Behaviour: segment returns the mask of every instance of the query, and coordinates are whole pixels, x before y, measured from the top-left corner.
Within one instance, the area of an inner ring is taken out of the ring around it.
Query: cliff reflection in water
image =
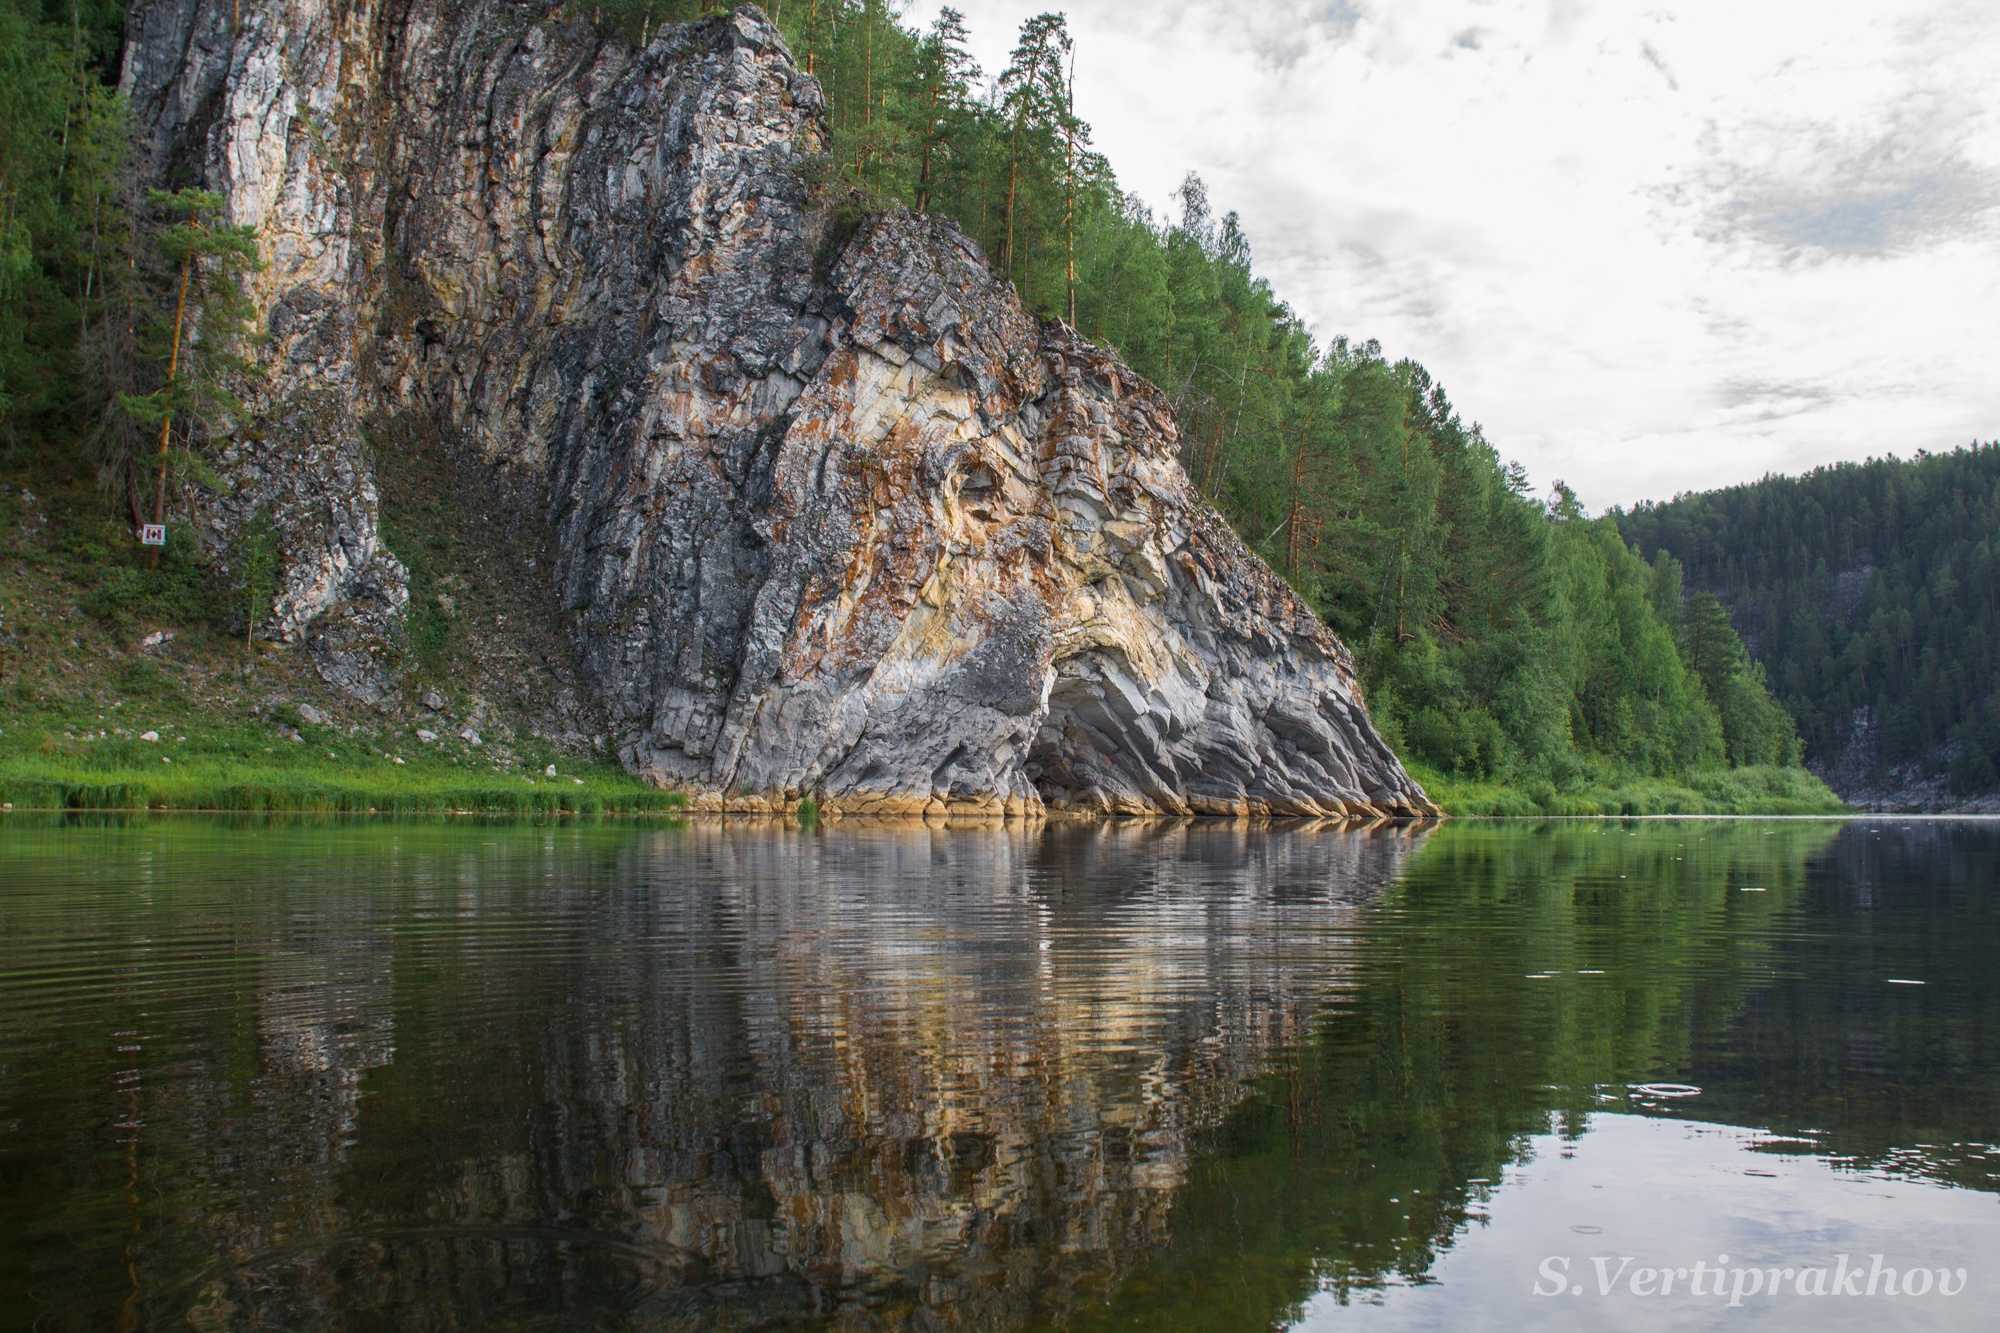
[[[1039,830],[781,829],[702,825],[664,832],[406,829],[371,846],[363,830],[273,831],[250,886],[222,831],[107,830],[118,851],[95,868],[95,928],[12,904],[8,930],[41,928],[54,970],[72,931],[125,956],[72,979],[88,1003],[44,1010],[10,1004],[8,1046],[37,1048],[37,1124],[81,1126],[99,1116],[106,1079],[132,1089],[134,1113],[109,1130],[135,1171],[102,1161],[101,1227],[133,1211],[134,1311],[216,1327],[348,1325],[363,1311],[395,1311],[421,1327],[489,1327],[530,1312],[713,1324],[831,1314],[838,1326],[1009,1327],[1063,1315],[1164,1241],[1195,1141],[1350,980],[1355,913],[1396,876],[1426,832],[1151,824]],[[42,1289],[67,1265],[48,1247],[32,1263]],[[137,899],[123,885],[139,866],[161,886]],[[82,1074],[71,1091],[47,1076],[55,1063]]]
[[[1454,823],[1433,831],[1143,824],[1045,830],[277,824],[138,822],[0,827],[0,1306],[40,1328],[420,1328],[1269,1330],[1310,1309],[1431,1281],[1461,1255],[1541,1242],[1493,1216],[1533,1144],[1575,1143],[1603,1115],[1716,1122],[1758,1152],[1953,1190],[2000,1191],[2000,993],[1987,980],[2000,937],[2000,825],[1788,822]],[[1526,1301],[1536,1256],[1523,1250],[1499,1289],[1459,1291],[1455,1319]],[[1656,1099],[1649,1083],[1698,1085],[1699,1097]],[[1672,1246],[1707,1245],[1706,1219]]]

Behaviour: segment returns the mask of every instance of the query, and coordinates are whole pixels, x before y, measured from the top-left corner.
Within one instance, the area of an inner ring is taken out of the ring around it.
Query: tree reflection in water
[[[1046,828],[346,825],[145,822],[9,828],[3,843],[0,1125],[0,1294],[50,1327],[104,1327],[129,1298],[144,1323],[228,1327],[1011,1328],[1099,1324],[1264,1329],[1314,1294],[1421,1280],[1531,1134],[1586,1125],[1649,1077],[1705,1085],[1690,1113],[1825,1131],[1815,1150],[1852,1157],[1996,1137],[1949,1081],[1906,1123],[1907,1100],[1864,1090],[1924,1082],[1941,1056],[1994,1034],[1993,1011],[1942,985],[1922,998],[1942,1036],[1903,1045],[1905,1016],[1839,985],[1840,949],[1798,922],[1867,911],[1878,951],[1904,936],[1853,898],[1853,828],[1803,823],[1477,825],[1371,830],[1158,822]],[[1839,1058],[1854,1123],[1769,1089],[1827,1082],[1800,1072],[1878,1019],[1892,1035],[1873,1074]],[[1963,884],[1934,901],[1966,951],[1995,942],[1981,896]],[[1908,852],[1982,875],[1977,847]],[[132,1279],[111,1259],[137,1227]],[[1991,1184],[1968,1156],[1960,1183]],[[142,1188],[126,1189],[132,1139]]]

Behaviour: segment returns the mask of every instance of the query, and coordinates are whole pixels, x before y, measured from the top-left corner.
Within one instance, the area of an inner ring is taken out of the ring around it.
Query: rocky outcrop
[[[1872,707],[1856,708],[1850,716],[1843,745],[1831,758],[1811,757],[1806,766],[1848,805],[1857,810],[1878,813],[1965,814],[1989,815],[2000,813],[2000,792],[1963,792],[1953,780],[1953,768],[1962,759],[1961,742],[1955,739],[1915,762],[1892,765],[1882,760],[1880,729]]]
[[[327,671],[361,693],[386,688],[377,664],[401,603],[400,570],[381,545],[368,460],[369,430],[416,413],[554,526],[557,583],[580,667],[601,698],[626,765],[718,808],[783,809],[805,797],[846,813],[1088,811],[1383,816],[1435,811],[1369,724],[1346,649],[1188,487],[1167,404],[1109,353],[1032,316],[948,221],[896,213],[870,220],[838,245],[838,222],[813,208],[801,168],[823,142],[821,93],[755,8],[663,31],[642,49],[527,6],[289,0],[244,13],[239,31],[210,0],[165,0],[137,14],[126,80],[162,177],[180,173],[226,195],[232,221],[258,226],[267,262],[254,291],[267,327],[258,430],[221,453],[235,491],[212,518],[224,530],[261,504],[281,515],[289,572],[270,631],[291,639],[331,617]]]

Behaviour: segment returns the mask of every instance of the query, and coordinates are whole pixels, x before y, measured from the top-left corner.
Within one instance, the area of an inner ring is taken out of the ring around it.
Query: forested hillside
[[[856,214],[896,205],[947,212],[981,243],[1034,309],[1116,347],[1173,402],[1188,473],[1242,533],[1349,640],[1361,661],[1372,713],[1406,756],[1442,774],[1562,787],[1730,765],[1783,765],[1796,760],[1797,738],[1724,620],[1685,605],[1672,561],[1650,566],[1628,549],[1612,521],[1588,519],[1565,488],[1544,504],[1416,362],[1388,362],[1375,342],[1318,342],[1255,271],[1236,214],[1216,212],[1201,181],[1189,176],[1168,219],[1123,193],[1074,108],[1071,40],[1058,14],[1027,21],[1003,70],[982,72],[971,63],[960,16],[947,9],[928,31],[914,34],[869,0],[788,0],[773,9],[799,58],[826,86],[836,131],[824,187]],[[621,19],[642,26],[667,14],[635,4]]]
[[[101,401],[106,375],[102,350],[91,344],[109,309],[106,278],[116,260],[131,253],[124,234],[131,201],[121,177],[125,159],[124,114],[114,91],[124,9],[117,0],[0,1],[0,433],[0,441],[19,446],[26,431],[75,439]]]
[[[1415,361],[1388,361],[1374,341],[1318,341],[1256,273],[1236,214],[1216,212],[1200,180],[1188,177],[1168,218],[1123,193],[1074,108],[1072,42],[1059,14],[1026,22],[1004,69],[982,72],[969,58],[963,21],[948,9],[928,31],[906,29],[882,0],[772,0],[796,59],[826,87],[834,136],[813,177],[824,205],[847,223],[895,205],[950,215],[975,238],[1032,309],[1115,347],[1169,397],[1180,425],[1182,457],[1193,482],[1355,648],[1372,712],[1394,746],[1434,776],[1530,791],[1545,809],[1562,793],[1748,766],[1763,771],[1796,763],[1799,740],[1728,624],[1706,600],[1685,598],[1674,560],[1642,561],[1610,518],[1590,519],[1562,486],[1541,500]],[[151,484],[150,454],[133,451],[134,430],[203,388],[171,360],[174,277],[201,219],[174,218],[159,199],[136,199],[122,170],[120,108],[104,82],[115,66],[118,10],[0,0],[0,57],[10,76],[0,98],[0,227],[0,428],[15,460],[100,475],[109,516]],[[712,7],[683,0],[617,0],[574,15],[639,40]]]
[[[1688,585],[1726,604],[1777,694],[1795,716],[1812,766],[1850,799],[1888,805],[1950,805],[2000,791],[2000,513],[2000,445],[1989,443],[1943,454],[1845,464],[1649,505],[1615,516],[1624,534],[1643,552],[1662,551],[1682,565]]]

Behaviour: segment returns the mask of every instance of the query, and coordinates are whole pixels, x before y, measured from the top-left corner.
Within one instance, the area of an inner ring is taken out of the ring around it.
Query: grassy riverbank
[[[0,735],[0,799],[13,809],[165,809],[246,811],[447,812],[666,812],[685,808],[683,797],[653,789],[614,767],[551,757],[502,769],[482,762],[477,749],[459,737],[426,742],[392,727],[364,730],[288,722],[281,712],[229,727],[143,700],[110,705],[105,712],[70,709],[10,720]],[[1697,775],[1687,782],[1652,779],[1560,792],[1541,783],[1517,787],[1456,781],[1417,768],[1416,774],[1447,813],[1458,816],[1802,815],[1840,813],[1846,808],[1810,775],[1796,769],[1748,768]]]
[[[636,812],[681,809],[684,798],[657,790],[623,772],[587,725],[568,724],[545,704],[571,687],[520,662],[556,651],[522,631],[501,636],[493,626],[529,622],[531,613],[469,569],[454,584],[471,607],[443,634],[433,662],[405,651],[394,696],[366,705],[324,682],[298,649],[244,639],[230,623],[231,587],[178,530],[155,570],[111,520],[87,473],[49,460],[23,467],[18,456],[0,493],[0,802],[17,809],[449,812]],[[459,560],[507,568],[504,552],[411,524],[416,536]]]
[[[190,545],[172,545],[152,570],[108,517],[87,473],[55,466],[19,467],[0,490],[0,803],[24,809],[445,812],[671,811],[684,803],[623,773],[599,738],[540,707],[567,688],[545,665],[564,651],[545,611],[509,592],[519,556],[462,515],[397,511],[419,590],[450,587],[456,619],[434,590],[419,598],[435,632],[405,650],[395,696],[371,707],[326,684],[296,649],[244,641],[230,623],[230,588]],[[1698,774],[1690,778],[1601,781],[1560,791],[1548,783],[1468,783],[1413,765],[1412,770],[1447,811],[1459,815],[1798,814],[1840,812],[1839,801],[1804,770],[1752,767]],[[411,493],[450,494],[438,477],[410,479]]]
[[[1676,779],[1630,778],[1610,782],[1584,783],[1563,791],[1546,782],[1503,784],[1459,780],[1412,765],[1411,771],[1449,814],[1463,816],[1518,816],[1755,815],[1840,814],[1848,809],[1821,781],[1803,768],[1756,766],[1700,772]]]
[[[515,742],[509,764],[494,763],[463,737],[420,740],[412,727],[305,722],[290,706],[257,711],[233,723],[158,697],[142,696],[45,709],[9,718],[0,734],[0,800],[15,809],[417,812],[610,812],[669,811],[683,807],[683,798],[651,788],[616,768],[558,756]],[[227,710],[235,701],[215,701]]]

